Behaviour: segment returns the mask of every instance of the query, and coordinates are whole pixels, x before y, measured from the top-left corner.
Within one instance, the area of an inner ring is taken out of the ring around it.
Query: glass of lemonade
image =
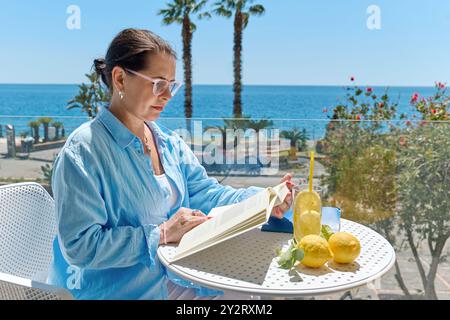
[[[307,235],[312,234],[320,235],[321,227],[321,219],[322,215],[321,210],[321,202],[322,188],[318,187],[313,187],[313,191],[309,193],[308,184],[301,184],[293,187],[294,197],[293,219],[294,225],[294,237],[298,243],[301,238]]]

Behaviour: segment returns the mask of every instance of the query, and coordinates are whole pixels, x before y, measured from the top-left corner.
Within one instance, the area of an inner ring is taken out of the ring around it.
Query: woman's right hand
[[[160,228],[165,227],[166,237],[166,243],[178,243],[181,239],[184,234],[200,224],[206,221],[211,218],[207,216],[199,210],[195,210],[183,207],[181,207],[164,225],[160,225]],[[164,244],[163,231],[161,228],[160,236],[160,244]]]

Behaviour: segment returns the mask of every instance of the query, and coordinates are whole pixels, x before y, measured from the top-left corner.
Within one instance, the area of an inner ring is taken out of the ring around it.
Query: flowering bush
[[[436,94],[427,98],[415,92],[409,101],[421,117],[420,122],[409,119],[404,115],[397,115],[397,103],[392,103],[386,92],[379,100],[371,88],[362,89],[357,87],[347,88],[347,102],[334,108],[323,145],[324,152],[327,156],[325,163],[328,175],[323,177],[323,182],[328,186],[327,201],[331,204],[342,208],[344,217],[364,223],[370,223],[395,246],[397,242],[394,233],[394,226],[398,226],[397,235],[403,237],[414,257],[423,286],[423,297],[430,299],[437,299],[434,283],[438,265],[445,256],[443,250],[450,235],[450,137],[449,106],[450,100],[446,92],[445,84],[438,82],[436,86]],[[428,243],[431,259],[426,269],[417,248],[424,239]],[[407,297],[412,297],[402,279],[400,267],[396,264],[396,279]],[[388,121],[399,117],[406,120],[399,122]],[[397,249],[402,250],[402,244]]]

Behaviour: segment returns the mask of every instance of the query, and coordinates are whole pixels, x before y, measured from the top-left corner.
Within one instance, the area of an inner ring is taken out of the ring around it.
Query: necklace
[[[148,140],[146,136],[144,136],[145,142],[145,147],[148,153],[151,154],[151,148],[150,148]]]

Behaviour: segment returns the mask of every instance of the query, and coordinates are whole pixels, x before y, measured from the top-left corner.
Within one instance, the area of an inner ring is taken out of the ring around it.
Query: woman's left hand
[[[290,191],[286,197],[283,203],[273,208],[271,215],[281,219],[286,211],[288,211],[291,206],[292,202],[292,188],[294,184],[291,182],[292,176],[292,174],[288,173],[281,179],[280,183],[287,182],[287,187],[288,187]]]

